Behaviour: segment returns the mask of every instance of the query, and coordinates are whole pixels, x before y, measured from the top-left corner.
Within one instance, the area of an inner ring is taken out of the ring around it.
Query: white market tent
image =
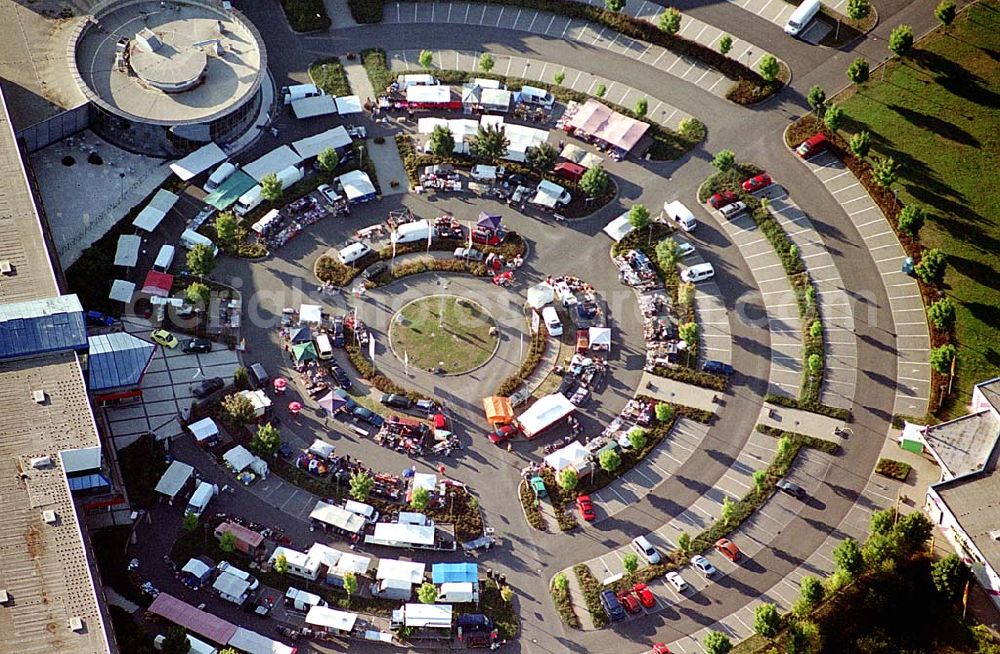
[[[563,196],[565,189],[561,186],[552,182],[542,179],[538,185],[535,195],[531,201],[534,204],[551,208],[555,208],[559,202],[559,199]]]
[[[480,122],[470,119],[452,119],[448,121],[448,127],[456,141],[464,141],[475,136],[478,132]]]
[[[464,84],[462,90],[462,103],[472,105],[480,105],[489,110],[500,111],[508,111],[512,95],[511,91],[495,88],[487,88],[474,84]]]
[[[554,298],[554,289],[548,283],[542,282],[529,288],[527,292],[527,304],[534,309],[540,308],[552,302]]]
[[[333,570],[339,560],[343,556],[342,552],[322,543],[317,542],[312,544],[306,554],[311,560],[318,561],[321,565],[325,565],[328,569]]]
[[[339,577],[349,572],[357,575],[366,574],[371,564],[371,558],[352,553],[342,553],[333,570]]]
[[[226,159],[227,155],[216,143],[211,142],[168,166],[173,173],[183,181],[187,181]]]
[[[116,301],[127,303],[131,301],[135,291],[135,283],[124,280],[115,279],[112,284],[109,294],[109,298]]]
[[[583,148],[572,143],[567,143],[560,153],[560,157],[581,165],[587,168],[592,168],[601,165],[605,159],[590,152]]]
[[[249,630],[242,627],[237,627],[233,637],[228,641],[227,645],[250,654],[295,654],[297,648],[289,646]]]
[[[340,176],[338,180],[342,187],[345,195],[349,201],[361,201],[366,198],[374,197],[376,191],[374,186],[367,174],[359,170],[354,170]]]
[[[310,514],[310,519],[318,521],[349,533],[358,533],[365,527],[365,521],[364,517],[348,511],[344,508],[332,505],[322,501],[317,501],[316,506]]]
[[[592,453],[578,441],[574,442],[544,457],[545,464],[549,466],[558,473],[560,471],[565,468],[574,466],[586,460]]]
[[[406,87],[406,98],[407,102],[416,103],[447,103],[451,101],[451,87],[443,85],[417,85]]]
[[[304,161],[315,157],[328,148],[336,149],[343,148],[351,144],[352,140],[346,129],[341,125],[328,130],[296,141],[291,145]],[[330,96],[319,96],[315,99]]]
[[[430,74],[422,73],[417,73],[413,74],[398,75],[397,82],[400,87],[404,89],[413,85],[437,85],[438,81]]]
[[[198,558],[191,558],[184,566],[181,571],[188,573],[199,579],[202,579],[213,569]]]
[[[419,472],[414,474],[412,481],[412,489],[424,488],[429,491],[433,491],[437,484],[437,476],[430,473],[421,473]]]
[[[333,445],[317,438],[313,442],[308,449],[308,451],[324,458],[329,458],[333,456],[335,449]]]
[[[267,174],[282,171],[289,167],[301,163],[302,159],[289,145],[282,145],[254,161],[247,164],[243,167],[243,172],[258,182]]]
[[[505,121],[503,116],[493,115],[484,115],[480,117],[480,124],[483,128],[504,126]]]
[[[525,412],[518,416],[517,420],[527,438],[531,438],[560,420],[571,414],[576,407],[564,396],[559,393],[553,393],[539,399]]]
[[[376,523],[373,538],[377,541],[404,543],[427,546],[433,546],[435,541],[435,527],[409,524],[387,523]]]
[[[223,571],[215,580],[212,588],[221,594],[233,597],[242,597],[248,592],[251,582],[241,577]]]
[[[291,102],[291,108],[296,118],[302,119],[337,113],[338,109],[334,96],[326,95],[321,95],[297,99]]]
[[[591,348],[598,347],[605,347],[610,349],[612,341],[612,332],[611,328],[605,327],[589,327],[589,344]]]
[[[447,119],[430,117],[418,118],[418,133],[423,134],[430,134],[437,127],[442,127],[449,128],[449,122]]]
[[[510,142],[507,152],[504,158],[510,160],[521,162],[525,160],[527,150],[548,141],[549,134],[548,130],[543,130],[515,124],[506,124],[504,127],[505,134]]]
[[[341,611],[319,606],[312,606],[304,619],[306,623],[314,626],[346,632],[353,631],[358,614]]]
[[[174,460],[167,469],[162,476],[155,487],[155,491],[164,495],[172,500],[192,475],[194,471],[193,467],[177,460]]]
[[[363,110],[361,101],[359,96],[355,95],[336,97],[336,102],[337,110],[340,115],[349,115],[362,113]]]
[[[602,230],[616,242],[618,242],[633,230],[634,228],[629,221],[629,212],[626,212],[609,222]]]
[[[252,464],[254,458],[253,454],[241,445],[238,445],[226,452],[223,456],[224,461],[237,473],[242,471]]]
[[[177,195],[163,189],[159,189],[147,206],[143,208],[133,221],[133,225],[137,228],[149,232],[153,232],[169,211],[179,199]]]
[[[139,250],[141,246],[142,238],[137,235],[121,235],[118,241],[114,261],[114,265],[118,266],[131,267],[135,266],[138,258]]]
[[[320,324],[322,321],[322,307],[319,305],[305,304],[301,304],[299,310],[299,324],[305,324],[309,323]]]
[[[196,442],[201,443],[219,435],[219,430],[217,425],[211,417],[207,417],[189,425],[189,429],[193,435]]]
[[[376,574],[376,580],[382,580],[386,579],[401,580],[413,584],[422,583],[426,569],[425,563],[392,559],[380,559]]]

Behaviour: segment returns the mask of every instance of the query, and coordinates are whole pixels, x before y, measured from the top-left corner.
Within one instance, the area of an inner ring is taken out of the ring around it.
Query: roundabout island
[[[444,295],[434,295],[409,302],[392,317],[388,333],[388,341],[394,355],[406,365],[441,374],[460,374],[471,371],[485,364],[495,353],[499,345],[498,329],[495,322],[478,303],[464,297]]]

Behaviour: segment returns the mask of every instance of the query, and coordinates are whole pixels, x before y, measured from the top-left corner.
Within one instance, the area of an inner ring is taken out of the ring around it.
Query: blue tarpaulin
[[[87,336],[83,310],[76,295],[67,295],[57,297],[0,305],[0,359],[4,359],[71,350],[84,351],[87,345]]]
[[[71,477],[67,480],[71,491],[75,491],[90,490],[110,487],[110,482],[103,474],[91,474],[77,477]]]
[[[155,346],[151,343],[124,332],[118,332],[110,334],[89,337],[88,374],[88,382],[91,392],[138,386],[154,352]]]
[[[478,564],[472,563],[438,563],[432,565],[432,580],[434,584],[467,582],[478,583]]]

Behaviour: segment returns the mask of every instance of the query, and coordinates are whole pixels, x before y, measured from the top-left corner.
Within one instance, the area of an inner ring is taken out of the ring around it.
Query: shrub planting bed
[[[570,531],[580,526],[573,510],[576,495],[574,491],[564,491],[558,484],[553,471],[549,468],[544,468],[540,474],[548,493],[548,497],[553,506],[558,525],[561,531]]]
[[[875,472],[884,476],[901,481],[906,480],[912,468],[908,463],[886,458],[880,458],[877,463],[875,468]]]
[[[297,32],[314,32],[327,30],[331,25],[331,21],[326,11],[325,5],[322,0],[281,0],[281,4],[290,27]]]
[[[530,486],[526,481],[522,480],[518,488],[519,498],[526,518],[530,526],[538,530],[543,531],[547,531],[547,524],[544,517],[538,507],[537,500],[533,491]]]
[[[578,564],[573,567],[574,573],[581,588],[582,593],[593,623],[596,628],[603,628],[609,624],[608,618],[604,612],[600,602],[600,593],[602,589],[601,584],[586,564]]]
[[[344,68],[338,57],[329,57],[314,62],[309,69],[309,74],[314,84],[328,95],[335,96],[344,96],[353,94]]]
[[[563,622],[572,628],[579,629],[581,625],[578,617],[573,606],[571,597],[568,589],[561,589],[557,587],[553,581],[550,585],[550,592],[552,599]]]

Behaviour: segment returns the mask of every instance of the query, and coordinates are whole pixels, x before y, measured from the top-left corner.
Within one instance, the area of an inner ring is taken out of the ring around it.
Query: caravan
[[[202,481],[193,494],[186,509],[186,513],[193,514],[198,517],[202,515],[212,497],[218,494],[218,488],[216,485]]]
[[[821,0],[804,0],[794,11],[789,18],[784,28],[785,33],[795,37],[800,35],[800,34],[819,11],[821,7]]]
[[[175,256],[175,247],[172,245],[166,244],[161,247],[153,264],[152,269],[160,272],[167,273],[172,263]]]
[[[180,239],[183,246],[187,249],[192,249],[197,245],[206,245],[213,251],[213,255],[218,256],[218,247],[207,237],[191,229],[186,229],[182,234]]]
[[[337,257],[340,262],[345,265],[351,265],[374,251],[369,246],[363,243],[354,243],[343,248],[338,252]]]
[[[296,85],[286,86],[282,88],[281,93],[284,105],[289,105],[294,101],[300,99],[325,95],[325,93],[314,84],[300,84]]]
[[[263,202],[262,189],[261,185],[257,184],[238,198],[234,208],[237,215],[241,216],[245,215],[257,207]]]
[[[520,91],[520,102],[541,107],[547,110],[551,109],[554,103],[554,97],[549,93],[543,89],[530,86],[524,86]]]

